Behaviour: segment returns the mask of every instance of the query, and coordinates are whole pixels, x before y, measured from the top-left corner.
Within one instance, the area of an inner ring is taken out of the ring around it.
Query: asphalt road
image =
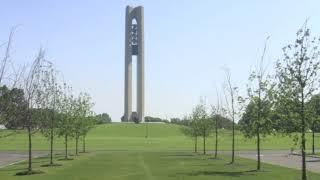
[[[23,152],[7,151],[0,151],[0,168],[2,168],[12,164],[26,160],[28,158],[28,154],[27,152]],[[37,157],[46,155],[48,153],[44,152],[33,152],[33,157]]]
[[[268,151],[262,151],[261,154],[261,161],[266,163],[297,169],[301,169],[301,161],[302,157],[298,155],[290,155],[290,151],[282,151],[270,150]],[[320,158],[312,157],[307,157],[306,159],[307,165],[307,169],[312,172],[319,173],[320,173]],[[236,152],[236,155],[241,157],[255,160],[257,159],[257,155],[255,151],[238,151],[240,152]]]

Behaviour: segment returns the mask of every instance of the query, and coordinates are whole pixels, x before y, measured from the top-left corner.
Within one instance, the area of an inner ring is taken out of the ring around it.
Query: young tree
[[[313,95],[310,100],[306,103],[306,107],[307,115],[308,122],[312,131],[312,153],[315,154],[315,134],[316,132],[320,132],[320,94],[315,94],[317,95]]]
[[[272,126],[270,117],[271,115],[271,111],[272,105],[271,101],[273,86],[270,82],[267,74],[267,70],[264,64],[264,60],[266,52],[267,46],[267,42],[269,38],[267,36],[264,46],[263,52],[260,61],[254,71],[250,73],[249,79],[250,83],[247,88],[248,96],[247,101],[248,99],[249,103],[246,108],[241,120],[241,129],[245,136],[249,138],[256,137],[257,149],[257,170],[260,170],[261,165],[260,154],[261,135],[271,134],[272,130]]]
[[[58,114],[59,118],[58,125],[58,136],[63,137],[64,137],[65,151],[65,160],[71,160],[68,155],[68,146],[69,138],[73,136],[73,132],[74,120],[73,116],[74,102],[74,98],[71,92],[73,90],[65,83],[63,83],[62,92],[61,97],[59,102],[58,100]]]
[[[218,134],[218,130],[220,125],[219,122],[222,116],[224,111],[221,105],[221,100],[219,95],[217,91],[217,103],[214,107],[214,105],[211,106],[211,117],[214,121],[214,132],[215,136],[214,149],[214,157],[217,158],[218,154],[218,139],[219,135]]]
[[[84,126],[81,131],[83,146],[83,151],[81,152],[86,153],[86,137],[89,131],[93,128],[96,123],[96,120],[94,116],[90,115],[89,116],[85,118]]]
[[[27,172],[23,172],[22,174],[31,174],[35,173],[32,169],[32,135],[38,130],[39,126],[39,112],[35,109],[38,109],[42,101],[41,89],[43,74],[43,68],[46,66],[45,63],[46,62],[44,58],[45,53],[43,49],[40,49],[38,54],[31,67],[24,81],[25,82],[24,87],[24,92],[26,103],[26,108],[24,112],[22,112],[24,117],[24,128],[25,126],[27,130],[28,140],[28,168]]]
[[[297,35],[296,41],[292,44],[290,44],[283,48],[284,59],[278,61],[277,64],[276,72],[278,83],[278,88],[277,97],[280,101],[283,100],[288,101],[288,99],[293,102],[297,102],[298,109],[297,113],[299,116],[300,122],[301,142],[302,164],[302,180],[307,180],[306,171],[306,156],[305,152],[306,144],[305,146],[306,140],[305,136],[306,124],[306,117],[305,104],[311,97],[315,91],[318,86],[319,78],[317,73],[319,69],[319,56],[320,52],[318,49],[318,45],[320,41],[320,38],[314,38],[310,36],[310,31],[307,27],[307,22],[298,30]],[[294,108],[293,111],[297,111]]]
[[[251,138],[256,137],[257,149],[257,170],[261,169],[260,151],[261,151],[260,145],[261,147],[261,138],[266,135],[271,133],[272,131],[271,111],[271,109],[272,105],[270,101],[266,100],[259,99],[258,97],[253,97],[252,99],[251,97],[249,104],[245,106],[245,111],[239,121],[240,130],[242,131],[246,138]]]
[[[196,121],[193,121],[191,114],[190,116],[185,116],[183,119],[184,122],[186,122],[180,129],[182,133],[186,136],[188,136],[194,139],[194,152],[197,153],[198,151],[198,143],[199,129],[198,125]]]
[[[43,117],[41,123],[41,131],[43,135],[49,139],[50,143],[50,162],[47,166],[53,166],[58,165],[53,163],[53,151],[54,137],[57,135],[58,121],[59,120],[57,115],[58,113],[58,103],[61,93],[61,92],[58,85],[57,79],[57,75],[56,71],[51,62],[48,62],[46,68],[44,72],[42,91],[41,93],[42,95],[42,100],[41,107],[43,115]]]
[[[206,105],[203,100],[200,100],[200,103],[194,107],[191,117],[192,117],[192,122],[194,125],[196,131],[198,131],[198,133],[197,134],[203,138],[203,154],[206,154],[206,138],[209,136],[211,127],[211,122],[207,114]]]
[[[91,101],[91,97],[86,93],[80,93],[74,104],[74,122],[73,127],[74,135],[76,142],[76,155],[78,155],[78,146],[80,137],[83,136],[85,142],[85,137],[88,132],[93,126],[94,124],[88,120],[90,120],[91,119],[87,118],[93,115],[91,109],[93,105],[93,104]]]
[[[226,80],[224,88],[225,92],[226,104],[228,113],[232,120],[232,155],[231,164],[234,163],[235,159],[235,120],[237,112],[236,111],[236,102],[238,98],[237,93],[238,93],[238,89],[232,82],[231,78],[231,74],[229,70],[227,69],[225,69]]]
[[[210,135],[211,131],[212,125],[213,124],[211,119],[209,118],[208,118],[207,114],[204,114],[204,115],[199,122],[199,124],[200,132],[199,132],[203,139],[203,153],[205,156],[206,152],[206,138]]]

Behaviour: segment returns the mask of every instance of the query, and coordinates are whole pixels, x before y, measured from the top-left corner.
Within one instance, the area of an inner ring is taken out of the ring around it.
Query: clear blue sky
[[[0,0],[0,42],[5,42],[11,27],[21,23],[20,27],[14,38],[12,57],[16,64],[31,63],[41,45],[46,49],[48,59],[54,62],[67,81],[76,91],[86,91],[91,94],[96,104],[94,109],[97,113],[108,112],[116,122],[123,115],[124,67],[124,29],[125,9],[126,5],[143,5],[145,9],[145,71],[146,115],[165,117],[180,117],[189,112],[198,101],[200,96],[205,96],[210,104],[215,102],[215,85],[220,89],[224,76],[223,67],[229,67],[235,83],[242,88],[247,83],[248,75],[261,53],[266,36],[271,35],[267,59],[271,64],[277,59],[281,57],[281,47],[294,40],[296,31],[303,23],[306,18],[310,18],[309,24],[314,35],[320,35],[320,1],[282,0],[252,1],[176,0],[147,1],[121,0],[57,0],[53,1],[35,0]]]

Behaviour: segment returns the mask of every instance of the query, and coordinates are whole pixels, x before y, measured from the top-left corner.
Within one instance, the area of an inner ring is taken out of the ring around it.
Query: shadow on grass
[[[248,176],[252,176],[256,175],[255,173],[260,171],[252,170],[249,170],[245,171],[236,171],[232,172],[224,171],[201,171],[186,173],[180,173],[179,175],[196,176],[202,176],[200,175],[209,176],[224,176],[233,177]]]
[[[51,164],[44,164],[40,166],[42,167],[57,167],[62,166],[62,164],[58,164],[55,163]]]
[[[231,162],[227,163],[226,162],[225,166],[228,166],[232,168],[233,167],[244,167],[245,165],[240,163],[234,162],[233,163]]]
[[[207,159],[214,160],[224,160],[222,158],[218,157],[210,157]]]
[[[31,170],[33,171],[26,170],[28,171],[24,171],[16,173],[16,176],[20,176],[31,175],[42,174],[45,172],[38,170]]]
[[[78,152],[81,154],[86,154],[91,153],[87,151],[85,152]]]
[[[165,156],[172,157],[192,157],[196,155],[192,154],[170,154],[172,155],[167,155]]]
[[[58,161],[70,161],[75,159],[72,158],[66,158],[68,159],[64,158],[60,158],[62,159],[58,159]]]

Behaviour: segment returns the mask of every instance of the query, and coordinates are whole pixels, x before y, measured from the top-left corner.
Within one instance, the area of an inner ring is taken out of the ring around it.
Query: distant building
[[[4,126],[6,125],[1,125],[0,123],[0,130],[8,129]]]

